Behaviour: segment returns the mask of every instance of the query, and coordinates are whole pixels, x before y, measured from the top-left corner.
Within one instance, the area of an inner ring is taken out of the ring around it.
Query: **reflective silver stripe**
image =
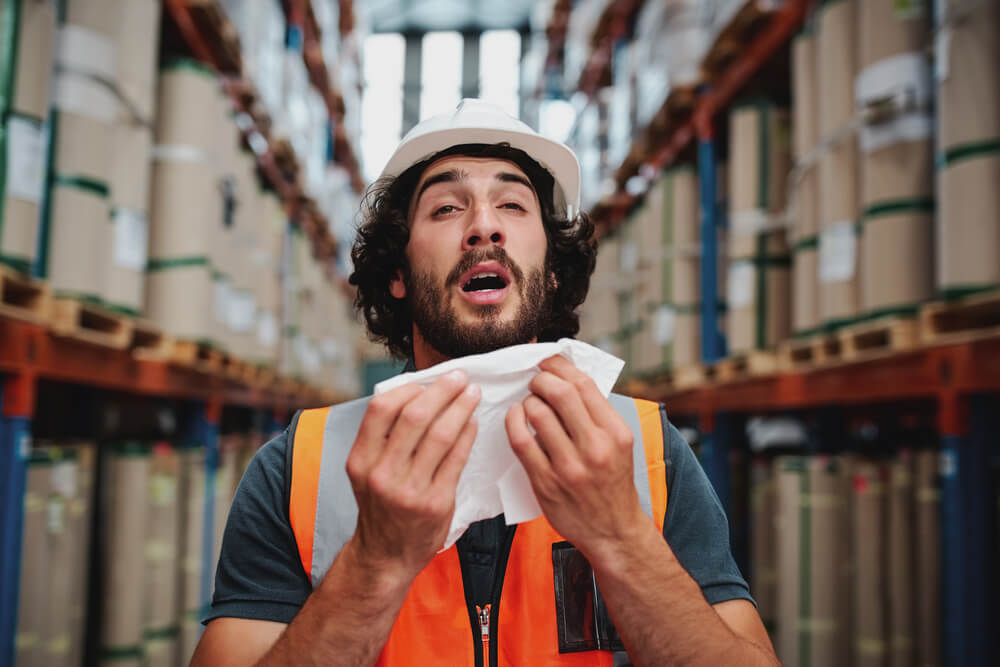
[[[318,585],[341,549],[352,536],[356,527],[358,510],[346,469],[346,461],[371,397],[367,397],[331,407],[324,430],[314,533],[312,568],[310,576],[313,587]],[[632,398],[611,393],[609,400],[626,422],[633,433],[634,482],[643,511],[652,518],[652,505],[642,433],[637,407]]]
[[[346,472],[346,460],[353,444],[371,397],[364,398],[334,406],[330,409],[323,435],[323,447],[317,495],[317,508],[315,518],[312,567],[310,575],[313,586],[317,586],[343,546],[351,537],[356,527],[358,511],[351,484]]]
[[[630,397],[612,393],[608,396],[611,404],[627,423],[633,434],[633,464],[634,484],[637,490],[641,507],[648,516],[653,519],[651,496],[642,431],[637,407],[635,401]]]

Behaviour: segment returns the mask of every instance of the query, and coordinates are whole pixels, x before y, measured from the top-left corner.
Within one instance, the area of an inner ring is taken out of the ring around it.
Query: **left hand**
[[[554,356],[539,364],[541,371],[530,384],[531,395],[508,410],[505,425],[512,448],[526,470],[537,498],[550,524],[595,564],[595,559],[612,558],[651,524],[641,508],[633,480],[633,434],[628,426],[591,379],[562,356]],[[534,427],[535,436],[528,427]]]

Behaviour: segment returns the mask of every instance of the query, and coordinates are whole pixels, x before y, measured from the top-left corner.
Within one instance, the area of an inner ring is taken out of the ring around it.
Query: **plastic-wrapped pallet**
[[[936,31],[936,67],[938,112],[938,157],[937,184],[940,203],[937,233],[937,287],[946,297],[1000,285],[1000,188],[996,187],[1000,180],[1000,77],[996,73],[1000,58],[1000,0],[961,1],[957,0],[937,0],[938,16],[942,19]]]
[[[785,181],[789,167],[788,113],[768,101],[762,100],[736,106],[730,114],[730,159],[729,168],[730,220],[727,302],[727,327],[730,352],[741,352],[772,347],[790,334],[790,253],[782,215],[785,209]]]
[[[853,592],[854,664],[858,667],[873,667],[883,665],[888,653],[886,641],[886,600],[887,586],[885,568],[886,551],[885,526],[886,496],[883,465],[875,462],[858,460],[853,467],[852,484],[853,561],[855,569]]]
[[[813,333],[820,323],[819,299],[818,248],[819,219],[818,200],[819,175],[817,164],[812,164],[796,170],[797,180],[789,183],[791,205],[789,209],[791,215],[790,228],[793,257],[792,280],[792,331],[797,334]],[[816,62],[816,38],[813,30],[808,28],[795,38],[792,49],[793,87],[794,102],[792,107],[793,155],[798,163],[819,143],[818,112],[819,101],[815,82]]]
[[[941,552],[940,532],[941,528],[939,464],[939,453],[933,450],[921,450],[916,453],[914,465],[915,541],[915,577],[918,584],[915,590],[917,617],[915,650],[919,658],[921,667],[939,667],[942,655]]]
[[[189,664],[200,635],[200,620],[203,609],[201,593],[202,573],[204,568],[202,551],[205,510],[205,456],[202,446],[184,443],[178,450],[180,461],[179,511],[181,524],[178,552],[179,556],[177,574],[178,596],[178,612],[181,619],[181,626],[178,661],[182,664]]]
[[[151,459],[149,446],[137,443],[128,443],[111,447],[104,462],[101,515],[104,528],[102,612],[100,646],[100,665],[142,665],[144,660],[143,642],[144,632],[144,587],[140,584],[144,579],[145,561],[144,552],[147,518],[147,504]]]
[[[642,235],[645,299],[642,309],[647,316],[641,366],[644,371],[691,365],[700,362],[700,262],[699,257],[698,182],[694,167],[690,165],[679,165],[667,170],[646,196],[649,209]]]
[[[38,230],[40,207],[44,195],[46,153],[45,120],[49,104],[50,79],[56,32],[56,3],[52,0],[31,0],[13,3],[0,15],[0,31],[11,40],[3,48],[8,51],[8,56],[0,60],[0,263],[10,266],[22,273],[28,273],[38,256]]]
[[[152,124],[156,96],[155,85],[161,3],[151,0],[138,0],[121,5],[115,35],[117,86],[120,99],[114,131],[114,153],[110,183],[113,224],[112,256],[105,269],[102,298],[110,307],[137,315],[143,313],[145,297],[145,273],[148,254],[148,211],[152,161]]]
[[[118,117],[118,101],[111,87],[116,82],[114,38],[118,23],[117,3],[110,0],[69,0],[61,17],[56,54],[56,73],[54,79],[51,121],[50,179],[43,235],[48,241],[43,273],[49,279],[56,294],[101,302],[105,284],[105,273],[111,254],[114,228],[110,224],[110,181],[112,172],[115,123]]]
[[[210,340],[214,335],[212,245],[224,219],[221,166],[214,156],[220,130],[213,113],[219,104],[216,75],[198,62],[186,60],[168,62],[161,66],[150,209],[150,236],[146,291],[148,317],[168,333],[181,339]],[[191,108],[203,109],[206,113],[190,114]]]
[[[176,572],[178,559],[179,515],[178,487],[180,468],[179,458],[172,446],[166,443],[158,443],[152,450],[148,491],[147,528],[145,535],[144,606],[144,653],[147,667],[170,667],[176,664],[178,637],[178,622]]]
[[[869,118],[859,132],[862,224],[861,261],[861,307],[865,315],[910,314],[933,294],[933,155],[932,74],[926,47],[930,41],[929,21],[922,2],[899,3],[892,0],[872,0],[857,4],[858,75],[855,83],[856,107]]]
[[[810,457],[789,456],[776,459],[774,464],[776,491],[775,533],[777,541],[776,564],[781,575],[777,581],[777,654],[784,664],[838,667],[849,663],[850,648],[849,607],[849,523],[845,500],[847,496],[845,485],[849,461],[824,456]]]
[[[855,114],[853,90],[856,71],[856,0],[843,0],[822,4],[818,11],[818,32],[816,40],[817,87],[822,93],[822,101],[818,110],[820,136],[824,142],[840,138],[824,150],[819,161],[819,200],[820,228],[819,249],[820,317],[824,325],[837,325],[852,321],[860,311],[860,269],[857,226],[858,218],[858,155],[856,138],[849,129]]]

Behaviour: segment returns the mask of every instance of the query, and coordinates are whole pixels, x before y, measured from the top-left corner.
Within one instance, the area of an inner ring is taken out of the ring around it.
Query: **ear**
[[[406,290],[401,271],[397,270],[396,277],[390,280],[389,291],[392,296],[397,299],[403,299],[406,295]]]
[[[549,281],[551,289],[554,290],[558,289],[559,285],[559,282],[554,271],[549,271]]]

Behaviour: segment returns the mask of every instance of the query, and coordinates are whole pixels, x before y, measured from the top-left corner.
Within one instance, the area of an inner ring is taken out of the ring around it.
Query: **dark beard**
[[[537,268],[526,276],[513,263],[502,248],[495,246],[483,253],[472,251],[450,273],[443,287],[431,275],[411,272],[404,277],[410,312],[413,322],[426,343],[446,357],[453,358],[489,352],[509,346],[529,343],[538,336],[550,314],[553,289],[549,288],[545,268]],[[450,288],[467,269],[489,259],[499,261],[511,272],[515,279],[514,285],[522,300],[513,320],[506,322],[499,321],[502,303],[474,307],[479,314],[479,321],[468,325],[460,324],[455,310],[447,299]]]

